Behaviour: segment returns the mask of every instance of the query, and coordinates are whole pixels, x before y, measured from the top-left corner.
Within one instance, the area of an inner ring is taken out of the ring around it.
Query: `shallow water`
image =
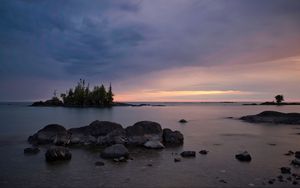
[[[0,165],[0,187],[131,187],[253,187],[298,187],[287,183],[276,182],[272,185],[267,184],[268,180],[280,175],[279,167],[288,166],[293,157],[282,155],[289,150],[300,150],[300,134],[300,126],[257,124],[252,124],[233,119],[226,119],[226,117],[239,117],[244,115],[255,114],[265,110],[274,110],[284,112],[300,112],[300,106],[243,106],[237,103],[229,104],[216,103],[208,104],[201,104],[177,103],[162,107],[114,107],[110,109],[45,107],[29,107],[22,103],[8,104],[1,103],[0,108],[0,152],[1,156]],[[183,147],[171,148],[159,151],[139,149],[131,150],[132,161],[125,163],[116,163],[99,158],[99,151],[76,148],[71,149],[73,156],[70,162],[48,166],[44,159],[45,147],[39,154],[27,156],[23,154],[23,149],[29,146],[26,141],[27,137],[46,125],[52,123],[62,124],[67,128],[87,125],[95,119],[113,121],[121,124],[125,127],[133,124],[138,121],[145,120],[157,121],[164,127],[179,130],[184,134],[185,139]],[[197,153],[197,157],[192,159],[184,159],[180,162],[174,164],[174,157],[183,150],[193,150],[200,151],[202,148],[210,151],[205,157]],[[236,160],[234,156],[237,152],[246,150],[251,154],[253,159],[250,163],[242,163]],[[97,167],[93,164],[98,160],[105,161],[105,166]],[[190,121],[185,124],[177,123],[181,117]],[[300,169],[291,168],[293,172],[300,173]],[[221,178],[228,183],[220,182]],[[152,164],[151,168],[146,164]]]

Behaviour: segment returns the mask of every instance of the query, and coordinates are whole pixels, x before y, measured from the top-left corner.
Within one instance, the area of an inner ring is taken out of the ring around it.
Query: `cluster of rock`
[[[250,115],[241,117],[240,119],[251,123],[266,123],[283,124],[300,124],[300,113],[284,113],[273,111],[265,111],[255,115]]]
[[[87,126],[77,128],[65,129],[62,125],[52,124],[46,126],[33,135],[28,138],[28,142],[34,146],[43,145],[69,146],[78,145],[84,145],[103,146],[108,147],[101,153],[101,157],[106,158],[118,158],[123,157],[127,158],[129,156],[129,152],[125,146],[142,146],[151,149],[161,149],[168,145],[179,145],[183,144],[184,136],[178,131],[173,131],[170,129],[162,129],[160,124],[150,121],[143,121],[135,123],[135,124],[124,129],[120,124],[107,121],[100,121],[96,120]],[[64,147],[54,147],[56,148],[51,148],[47,151],[46,156],[47,161],[54,161],[55,159],[59,160],[64,159],[68,160],[71,159],[70,152]],[[27,148],[28,153],[31,150],[35,151],[35,148]]]

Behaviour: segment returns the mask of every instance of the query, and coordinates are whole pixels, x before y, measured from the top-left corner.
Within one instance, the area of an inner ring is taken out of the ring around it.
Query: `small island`
[[[300,102],[282,102],[285,100],[283,95],[277,95],[274,97],[276,101],[277,102],[273,101],[269,102],[257,103],[248,103],[242,104],[247,106],[258,105],[274,105],[278,106],[289,105],[300,105]]]

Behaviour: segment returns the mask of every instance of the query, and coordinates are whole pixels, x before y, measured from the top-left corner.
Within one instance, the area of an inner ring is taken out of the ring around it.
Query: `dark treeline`
[[[63,105],[68,106],[112,106],[113,104],[113,99],[114,93],[113,95],[111,84],[108,89],[105,88],[103,84],[100,86],[95,86],[91,91],[88,84],[85,83],[85,80],[81,79],[80,80],[77,85],[73,90],[73,88],[69,89],[66,93],[61,93],[61,97],[63,101]],[[58,98],[55,95],[54,98]]]

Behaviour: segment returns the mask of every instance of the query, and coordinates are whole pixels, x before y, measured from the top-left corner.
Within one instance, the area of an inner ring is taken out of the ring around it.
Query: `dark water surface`
[[[282,155],[289,150],[300,150],[300,134],[300,125],[283,125],[251,124],[233,119],[225,119],[230,116],[239,117],[244,115],[255,114],[265,110],[274,110],[284,112],[300,112],[300,106],[243,106],[239,104],[223,104],[219,103],[205,104],[184,104],[177,103],[162,107],[114,107],[110,109],[46,107],[29,107],[22,103],[7,104],[1,103],[0,108],[0,187],[225,187],[298,187],[289,183],[281,183],[277,181],[272,185],[268,185],[267,181],[280,175],[279,167],[288,166],[293,157]],[[46,125],[52,123],[62,124],[67,128],[87,125],[96,119],[101,120],[113,121],[121,124],[125,127],[133,124],[138,121],[145,120],[157,121],[164,127],[179,130],[184,134],[185,142],[182,147],[165,149],[160,151],[137,149],[131,150],[131,155],[134,160],[124,163],[116,163],[99,158],[99,151],[76,148],[71,149],[73,156],[70,162],[48,166],[44,159],[45,147],[39,154],[27,156],[23,154],[23,149],[29,146],[26,141],[27,137]],[[193,150],[200,151],[202,148],[210,151],[205,157],[197,153],[197,157],[192,159],[184,159],[180,162],[174,163],[175,154],[185,150]],[[250,152],[253,159],[250,163],[242,163],[237,161],[234,156],[237,152],[244,150]],[[93,164],[98,160],[105,161],[105,166],[97,167]],[[187,124],[177,123],[182,118],[189,120]],[[300,173],[299,169],[292,168],[293,172]],[[221,183],[220,179],[224,180],[228,183]],[[152,164],[151,168],[146,164]]]

